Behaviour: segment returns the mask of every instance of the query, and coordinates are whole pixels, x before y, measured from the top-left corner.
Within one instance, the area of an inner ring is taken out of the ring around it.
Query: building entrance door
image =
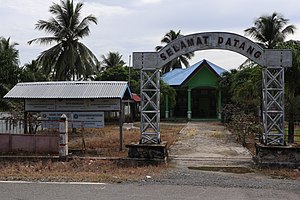
[[[200,118],[202,119],[207,118],[211,119],[213,118],[217,118],[217,99],[216,90],[214,89],[202,88],[192,89],[192,118]]]

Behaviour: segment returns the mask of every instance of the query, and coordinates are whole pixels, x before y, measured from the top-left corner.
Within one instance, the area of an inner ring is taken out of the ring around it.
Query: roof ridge
[[[61,85],[84,84],[101,84],[127,84],[127,82],[125,81],[51,81],[49,82],[22,82],[17,84],[18,86],[27,85]]]

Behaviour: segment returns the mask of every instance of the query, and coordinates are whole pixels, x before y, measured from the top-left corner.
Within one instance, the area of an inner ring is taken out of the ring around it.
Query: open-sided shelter
[[[114,81],[62,81],[58,82],[38,82],[18,83],[3,97],[7,99],[24,99],[24,121],[25,119],[24,133],[28,133],[27,124],[27,113],[30,112],[112,112],[119,112],[120,120],[120,149],[122,149],[122,134],[123,112],[123,101],[125,100],[132,99],[132,95],[127,83],[128,82]]]

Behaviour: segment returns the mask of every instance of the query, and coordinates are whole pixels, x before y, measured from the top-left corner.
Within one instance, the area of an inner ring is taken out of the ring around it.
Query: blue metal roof
[[[222,73],[226,71],[226,70],[220,67],[215,64],[204,59],[200,61],[185,69],[175,69],[167,73],[162,76],[162,80],[168,84],[169,85],[174,86],[178,86],[182,84],[196,69],[202,65],[202,63],[206,62],[215,72],[217,74],[218,74],[220,77]]]

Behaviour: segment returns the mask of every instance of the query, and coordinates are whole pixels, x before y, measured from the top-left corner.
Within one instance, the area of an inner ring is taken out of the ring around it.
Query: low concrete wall
[[[259,165],[265,167],[288,167],[295,168],[300,167],[300,147],[291,145],[285,146],[267,146],[260,143],[256,144],[256,156],[254,157],[254,161]]]
[[[57,135],[40,135],[20,134],[0,134],[0,152],[2,153],[17,152],[23,151],[21,152],[42,153],[46,153],[57,154],[58,152],[58,146],[59,136]]]

